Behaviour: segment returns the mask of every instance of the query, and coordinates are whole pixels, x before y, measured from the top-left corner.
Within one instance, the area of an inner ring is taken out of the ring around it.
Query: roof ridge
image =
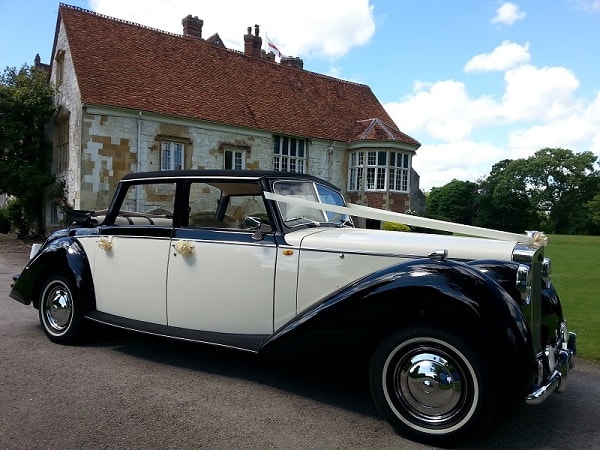
[[[412,145],[417,141],[392,128],[395,123],[367,85],[278,63],[269,59],[250,56],[239,50],[213,45],[205,39],[171,33],[60,3],[59,15],[65,29],[56,28],[55,42],[61,32],[66,34],[82,103],[147,111],[162,115],[268,131],[278,134],[347,142],[354,141],[370,123],[355,120],[367,117],[377,117],[385,126],[376,125],[366,139],[400,140]],[[122,74],[114,79],[115,71]]]
[[[178,37],[186,38],[187,36],[163,30],[145,25],[139,23],[118,18],[103,14],[98,13],[84,8],[63,3],[59,3],[59,7],[63,7],[74,10],[82,12],[102,18],[125,24],[139,27],[150,31],[154,31],[163,34]]]
[[[139,23],[102,14],[77,6],[75,6],[63,3],[59,3],[59,7],[64,7],[73,10],[85,13],[124,24],[134,26],[174,37],[186,39],[197,39],[197,38],[167,31],[152,27],[147,26]],[[369,85],[339,78],[329,75],[304,69],[298,69],[294,67],[285,65],[261,58],[255,58],[256,61],[262,61],[266,63],[271,63],[283,68],[299,71],[317,76],[321,78],[327,79],[351,85],[366,87],[370,89]],[[231,48],[221,48],[215,45],[215,48],[244,56],[246,56],[243,51]],[[202,41],[206,41],[204,38]]]

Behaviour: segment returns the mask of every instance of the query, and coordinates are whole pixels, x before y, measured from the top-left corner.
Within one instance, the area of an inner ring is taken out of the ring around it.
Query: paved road
[[[406,449],[429,448],[398,437],[380,417],[371,400],[365,381],[360,377],[343,378],[336,374],[318,374],[315,368],[301,371],[297,368],[260,362],[252,357],[232,352],[99,328],[99,337],[85,346],[73,347],[52,344],[46,339],[38,323],[36,311],[8,298],[10,275],[20,270],[26,259],[25,253],[3,252],[0,257],[0,449],[117,449],[190,448],[265,449],[269,448],[326,449],[342,448],[373,449],[401,448]],[[504,417],[482,437],[462,448],[559,449],[597,448],[600,444],[600,365],[578,361],[578,367],[571,373],[568,393],[554,396],[541,406],[520,408],[509,417]]]

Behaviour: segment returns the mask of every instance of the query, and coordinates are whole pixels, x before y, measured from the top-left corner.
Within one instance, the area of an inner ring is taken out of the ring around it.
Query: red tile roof
[[[419,142],[399,130],[369,87],[247,56],[239,52],[214,46],[202,39],[173,34],[61,4],[58,19],[64,24],[83,103],[146,111],[172,116],[265,130],[269,132],[345,142],[367,139],[396,140],[419,147]],[[387,132],[369,133],[374,118]]]

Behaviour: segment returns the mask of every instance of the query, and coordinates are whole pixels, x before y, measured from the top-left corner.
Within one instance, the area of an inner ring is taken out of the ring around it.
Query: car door
[[[91,261],[97,310],[106,313],[126,318],[163,325],[167,324],[166,307],[166,277],[168,261],[170,254],[170,240],[172,232],[172,214],[175,195],[175,183],[146,184],[131,186],[124,199],[114,223],[105,225],[100,230],[100,235],[85,240],[84,246],[88,255],[93,255]]]
[[[263,210],[256,213],[264,214],[264,203],[260,196],[239,197],[237,204],[229,204],[227,215],[219,214],[218,210],[219,200],[223,195],[219,188],[201,183],[193,183],[189,192],[189,222],[184,226],[174,229],[167,278],[167,303],[168,325],[178,327],[209,332],[243,334],[269,334],[273,332],[273,300],[275,268],[277,249],[273,235],[264,235],[262,240],[253,239],[254,231],[244,228],[243,216],[254,214],[252,208],[259,206]]]

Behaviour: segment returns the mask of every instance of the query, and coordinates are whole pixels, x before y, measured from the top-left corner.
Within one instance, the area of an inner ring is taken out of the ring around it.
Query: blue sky
[[[266,33],[285,55],[302,57],[305,69],[369,85],[401,130],[416,138],[422,145],[413,161],[425,191],[455,179],[474,181],[490,172],[492,165],[501,160],[527,157],[543,147],[564,147],[578,153],[588,150],[600,155],[600,0],[516,0],[509,2],[494,0],[305,0],[299,3],[276,0],[128,0],[72,0],[64,2],[113,17],[176,33],[181,33],[181,19],[190,13],[204,20],[203,36],[207,37],[217,32],[229,48],[243,49],[242,37],[249,25],[260,24],[263,40]],[[59,3],[48,0],[29,0],[25,9],[22,1],[0,0],[0,68],[32,64],[37,52],[47,64],[50,59]]]

